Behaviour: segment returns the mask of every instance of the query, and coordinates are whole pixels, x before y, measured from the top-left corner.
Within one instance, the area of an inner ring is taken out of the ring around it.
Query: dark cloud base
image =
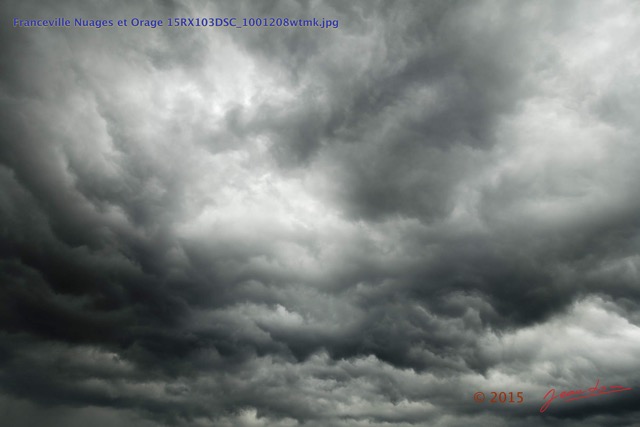
[[[562,426],[640,426],[638,403],[640,344],[640,204],[637,132],[638,7],[628,0],[586,5],[580,2],[393,2],[283,1],[223,3],[157,1],[132,5],[69,1],[54,3],[7,1],[0,8],[5,19],[74,16],[90,18],[201,16],[284,16],[340,19],[339,29],[105,29],[99,30],[1,28],[0,106],[0,410],[7,425],[100,426],[463,426]],[[557,402],[544,414],[538,413],[547,389],[582,389],[597,381],[634,390],[578,402]],[[522,405],[479,404],[472,401],[475,391],[523,391],[527,399]]]

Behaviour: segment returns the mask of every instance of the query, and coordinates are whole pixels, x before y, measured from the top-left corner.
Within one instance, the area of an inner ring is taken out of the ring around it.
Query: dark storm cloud
[[[552,425],[632,425],[637,422],[640,262],[637,123],[637,7],[621,1],[587,6],[577,2],[354,2],[272,1],[256,3],[150,2],[132,5],[69,1],[52,5],[6,2],[0,7],[6,19],[61,16],[93,18],[218,16],[340,19],[339,29],[140,29],[24,29],[2,26],[0,162],[0,388],[0,406],[10,425],[98,425],[265,426]],[[540,419],[539,409],[545,391],[587,388],[596,380],[632,387],[635,391],[596,398],[587,404],[557,403]],[[473,403],[474,391],[524,391],[526,403],[508,407]]]

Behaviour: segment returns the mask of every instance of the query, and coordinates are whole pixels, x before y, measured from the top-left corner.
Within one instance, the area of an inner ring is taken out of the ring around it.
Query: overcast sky
[[[337,0],[193,1],[4,0],[0,6],[0,424],[15,427],[133,427],[174,426],[178,427],[639,426],[640,417],[640,5],[634,1],[341,1]],[[197,17],[278,17],[338,20],[338,28],[13,28],[13,19],[52,19],[56,17],[94,19]],[[544,414],[539,412],[546,391],[584,389],[599,384],[631,387],[629,391],[570,402],[555,401]],[[523,392],[524,403],[489,403],[490,392]],[[487,401],[475,403],[475,392],[485,392]]]

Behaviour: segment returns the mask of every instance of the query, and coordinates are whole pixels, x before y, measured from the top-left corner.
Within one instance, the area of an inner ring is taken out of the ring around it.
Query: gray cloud
[[[638,8],[626,0],[587,5],[576,2],[334,2],[288,1],[213,3],[159,1],[136,5],[68,1],[51,5],[10,1],[0,6],[4,17],[167,18],[172,16],[305,17],[339,19],[339,29],[285,28],[135,28],[69,29],[1,28],[0,131],[0,408],[11,426],[47,425],[287,426],[532,425],[637,425],[640,262],[637,123]],[[625,385],[634,390],[578,402],[555,402],[545,414],[538,413],[546,391],[590,388],[598,378],[604,385]],[[523,404],[475,404],[474,392],[524,392]]]

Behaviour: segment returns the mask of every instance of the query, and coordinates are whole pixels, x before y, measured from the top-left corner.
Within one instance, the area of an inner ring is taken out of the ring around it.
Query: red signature
[[[585,390],[575,390],[563,391],[558,395],[556,395],[556,390],[553,388],[548,391],[543,398],[545,402],[540,409],[541,413],[545,412],[553,401],[558,398],[568,402],[597,396],[605,394],[615,393],[624,391],[633,390],[630,388],[616,385],[612,386],[603,386],[599,388],[599,378],[595,384],[596,385]]]

